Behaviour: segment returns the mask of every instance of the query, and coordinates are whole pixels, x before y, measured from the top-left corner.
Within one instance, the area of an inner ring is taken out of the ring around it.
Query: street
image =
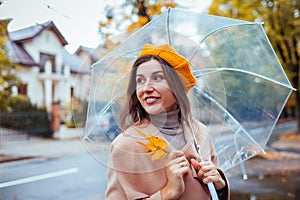
[[[1,147],[3,152],[15,154],[27,152],[24,156],[31,155],[46,155],[42,157],[38,156],[34,159],[28,159],[21,161],[4,163],[0,165],[0,200],[70,200],[100,200],[104,199],[107,181],[106,167],[93,156],[99,155],[99,152],[87,152],[80,140],[73,139],[63,140],[42,140],[32,139],[28,141],[11,143]],[[289,146],[293,143],[287,143],[289,148],[283,151],[280,146],[272,146],[277,142],[280,135],[295,129],[297,123],[292,122],[277,125],[269,141],[267,149],[273,152],[278,151],[278,156],[283,157],[270,159],[257,156],[245,162],[245,166],[248,177],[248,180],[242,180],[242,173],[239,165],[225,172],[228,178],[231,191],[231,199],[242,200],[257,199],[297,199],[300,195],[300,190],[299,186],[300,180],[299,172],[300,166],[300,152],[298,147],[294,150]],[[299,146],[297,142],[293,145]]]
[[[35,161],[5,164],[6,165],[0,165],[0,200],[26,200],[30,199],[57,200],[64,200],[68,199],[77,200],[91,200],[95,199],[99,200],[104,199],[104,195],[106,187],[106,168],[92,157],[89,153],[83,153],[85,154],[54,159],[37,160]]]

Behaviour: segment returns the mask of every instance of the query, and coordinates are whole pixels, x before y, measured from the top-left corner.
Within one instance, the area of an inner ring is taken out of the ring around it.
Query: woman
[[[208,135],[208,130],[203,124],[191,117],[190,106],[187,96],[188,90],[196,84],[196,80],[192,74],[188,61],[168,45],[153,46],[146,43],[133,65],[127,91],[128,103],[121,115],[120,121],[123,132],[113,141],[108,166],[108,187],[106,193],[106,199],[112,200],[121,199],[164,199],[184,199],[188,200],[199,199],[210,199],[210,194],[207,186],[207,182],[213,182],[220,199],[229,199],[229,191],[228,182],[223,174],[217,167],[217,159]],[[165,152],[160,151],[160,159],[153,160],[147,152],[151,147],[144,145],[149,139],[148,135],[161,139]],[[201,156],[207,161],[201,162],[194,146],[193,133],[201,149]]]

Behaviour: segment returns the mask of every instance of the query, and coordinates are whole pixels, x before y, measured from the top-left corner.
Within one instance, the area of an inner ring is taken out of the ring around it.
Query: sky
[[[75,52],[80,45],[92,48],[94,48],[98,46],[100,42],[100,36],[98,32],[98,23],[105,15],[104,9],[106,5],[115,6],[119,5],[121,0],[0,0],[0,19],[11,18],[13,19],[8,26],[8,31],[12,31],[31,26],[37,23],[43,23],[52,20],[62,34],[68,42],[66,49],[71,53]],[[187,9],[200,12],[210,4],[211,0],[198,0],[198,3],[195,3],[195,0],[177,1],[179,2],[183,2]]]

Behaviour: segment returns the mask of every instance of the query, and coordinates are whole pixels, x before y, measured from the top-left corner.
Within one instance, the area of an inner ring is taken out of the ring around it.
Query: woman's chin
[[[160,106],[151,106],[145,109],[148,114],[153,115],[154,115],[166,112],[166,109],[165,109]]]

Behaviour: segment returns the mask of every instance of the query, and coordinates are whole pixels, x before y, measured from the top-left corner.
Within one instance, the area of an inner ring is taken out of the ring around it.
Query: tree
[[[0,110],[2,111],[8,108],[8,100],[12,93],[12,87],[17,85],[20,84],[20,81],[15,74],[16,69],[12,62],[10,61],[8,56],[7,53],[7,46],[8,36],[7,27],[9,23],[12,20],[8,19],[3,19],[5,20],[0,20]]]
[[[300,72],[300,22],[300,0],[254,0],[250,1],[244,0],[214,0],[209,10],[209,13],[221,16],[245,20],[252,21],[260,21],[264,22],[264,27],[272,45],[277,55],[289,77],[293,85],[298,90],[294,94],[295,99],[291,99],[288,104],[290,106],[295,106],[295,109],[298,122],[298,133],[300,130],[300,116],[299,118],[300,108],[299,78]]]
[[[100,20],[99,25],[99,32],[102,36],[105,41],[112,35],[125,31],[129,33],[133,32],[133,31],[142,27],[146,24],[155,16],[161,14],[163,10],[169,7],[175,7],[176,5],[173,0],[127,0],[116,7],[108,6],[105,8],[106,12],[106,17]],[[110,41],[106,41],[106,43],[110,44]],[[111,46],[114,47],[114,45]]]

